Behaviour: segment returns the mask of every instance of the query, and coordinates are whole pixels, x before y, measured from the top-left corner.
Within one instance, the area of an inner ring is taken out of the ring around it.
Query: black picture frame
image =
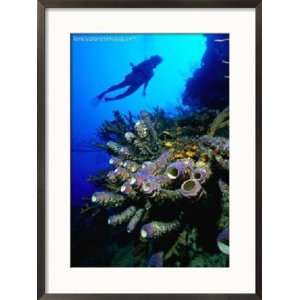
[[[38,127],[37,134],[38,138],[37,149],[37,222],[38,226],[37,233],[38,239],[37,248],[37,299],[66,300],[136,300],[140,299],[149,300],[168,300],[166,299],[181,300],[257,300],[262,298],[262,62],[262,4],[261,0],[38,0],[38,28],[37,37],[38,49],[37,88],[37,117]],[[46,162],[45,129],[46,104],[45,101],[45,77],[46,73],[45,64],[45,12],[47,8],[254,8],[256,17],[256,26],[255,30],[256,36],[256,104],[256,189],[255,193],[256,215],[256,282],[255,293],[251,294],[135,294],[46,294],[45,287],[45,252],[46,232],[45,215],[46,217],[45,192],[46,188],[45,181]]]

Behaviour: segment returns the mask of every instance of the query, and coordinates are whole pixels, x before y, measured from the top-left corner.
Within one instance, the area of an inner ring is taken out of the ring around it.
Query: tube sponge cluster
[[[178,122],[170,121],[168,129],[168,119],[161,114],[154,116],[147,112],[143,111],[135,122],[125,122],[123,117],[118,115],[123,121],[123,131],[113,140],[109,140],[106,144],[106,149],[112,155],[109,160],[111,168],[102,183],[107,190],[95,192],[91,197],[91,208],[104,208],[110,212],[107,222],[110,226],[127,228],[125,234],[129,234],[140,243],[148,245],[148,261],[147,266],[155,267],[185,265],[178,257],[176,247],[181,244],[188,253],[193,253],[206,248],[210,251],[219,251],[229,254],[229,244],[220,248],[221,239],[227,231],[228,222],[220,222],[224,216],[228,218],[229,207],[223,205],[224,187],[228,187],[229,153],[229,140],[225,137],[218,137],[210,135],[198,135],[190,137],[183,134]],[[184,231],[186,238],[182,238]],[[106,131],[103,127],[102,133]]]

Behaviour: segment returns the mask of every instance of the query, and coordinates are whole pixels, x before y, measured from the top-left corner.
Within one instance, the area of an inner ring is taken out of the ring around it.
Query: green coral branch
[[[217,116],[213,121],[209,127],[208,130],[207,134],[210,136],[214,136],[217,130],[218,130],[227,126],[229,126],[229,119],[228,121],[229,115],[229,107],[227,107],[220,113]]]
[[[164,259],[167,260],[173,256],[178,256],[180,255],[179,248],[186,245],[187,244],[187,240],[188,234],[186,229],[184,229],[179,235],[177,239],[173,245],[171,247],[166,254],[165,253]]]
[[[175,203],[181,200],[182,196],[180,192],[178,191],[169,190],[165,189],[160,189],[155,198],[152,199],[159,204]]]

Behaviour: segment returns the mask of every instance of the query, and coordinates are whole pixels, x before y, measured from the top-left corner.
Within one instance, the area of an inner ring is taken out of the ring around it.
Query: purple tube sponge
[[[211,172],[208,168],[204,167],[200,167],[195,169],[192,171],[192,178],[198,180],[201,184],[207,181],[211,174]]]
[[[130,184],[138,189],[140,189],[142,187],[143,183],[146,179],[147,177],[139,172],[137,173],[132,177],[131,178],[129,181]]]
[[[220,251],[227,255],[229,255],[229,229],[227,228],[220,232],[217,238],[217,244]]]
[[[130,132],[126,132],[124,135],[125,139],[130,143],[132,143],[136,137],[134,133]]]
[[[113,172],[117,179],[122,180],[120,181],[124,181],[127,180],[130,176],[130,174],[128,170],[122,167],[117,167],[119,168],[116,168]]]
[[[153,123],[151,119],[151,117],[149,113],[145,111],[141,111],[140,115],[141,121],[142,122],[144,123],[150,134],[152,138],[153,143],[158,143],[158,140],[157,133],[153,125]]]
[[[165,169],[166,166],[168,162],[168,160],[170,157],[170,153],[169,151],[165,151],[156,159],[155,163],[157,170],[161,170]]]
[[[220,167],[228,171],[229,169],[229,159],[225,159],[220,155],[216,155],[215,158],[216,162],[218,163]]]
[[[143,184],[141,189],[144,194],[149,195],[153,195],[153,196],[160,190],[160,186],[159,182],[157,182],[155,177],[154,176],[150,176],[144,180]]]
[[[110,182],[115,183],[117,182],[117,178],[115,173],[113,172],[115,171],[109,171],[107,174],[107,178]]]
[[[218,184],[220,189],[222,193],[229,193],[229,185],[224,182],[223,180],[219,179]]]
[[[180,191],[183,197],[189,198],[193,198],[196,197],[201,194],[202,190],[202,187],[198,180],[194,179],[190,179],[185,181],[184,181],[181,186]]]
[[[120,188],[120,192],[126,195],[135,195],[135,192],[132,186],[129,181],[126,181]]]
[[[109,164],[115,166],[113,167],[118,167],[122,165],[122,163],[123,163],[121,159],[117,157],[111,157],[109,160]]]
[[[147,175],[149,176],[154,174],[155,173],[157,169],[157,165],[154,163],[156,162],[146,161],[142,164],[141,170],[139,172],[144,175],[146,176]]]
[[[119,154],[119,152],[122,146],[119,144],[115,142],[111,141],[110,141],[106,144],[108,148],[108,149],[112,152],[116,154]]]
[[[149,130],[146,125],[144,121],[142,120],[138,120],[135,124],[135,126],[134,127],[137,134],[139,138],[143,138],[142,139],[147,137],[149,133]]]
[[[186,163],[183,161],[177,161],[173,163],[172,163],[167,167],[166,174],[169,178],[173,180],[177,180],[182,178],[184,179],[189,174],[190,170],[190,166]]]
[[[154,221],[150,223],[144,225],[141,229],[140,235],[142,240],[147,240],[158,239],[168,233],[179,229],[180,225],[180,221],[176,220],[172,222],[164,222]]]
[[[109,225],[114,226],[120,225],[125,223],[129,221],[135,213],[136,212],[136,208],[133,206],[131,206],[129,207],[119,214],[113,215],[109,217],[107,222],[108,222]]]
[[[200,139],[201,142],[205,145],[209,147],[215,151],[215,153],[220,154],[224,156],[229,157],[229,140],[223,137],[216,137],[206,136],[202,136]]]
[[[110,192],[96,192],[92,195],[91,200],[94,203],[96,203],[104,207],[117,207],[121,206],[125,203],[126,199],[124,196]]]
[[[152,175],[155,171],[155,164],[151,162],[145,162],[140,170],[137,172],[135,174],[130,180],[130,184],[138,188],[139,189],[143,187],[144,182],[149,181],[153,181],[153,177],[154,178],[156,177]]]
[[[135,214],[130,220],[127,226],[127,232],[130,233],[135,229],[137,225],[140,221],[144,214],[145,210],[146,209],[141,208],[137,210]]]
[[[123,163],[123,167],[127,169],[128,171],[133,173],[137,171],[139,167],[139,166],[136,162],[130,161],[126,161]]]
[[[159,251],[161,252],[154,253],[153,256],[152,254],[148,261],[148,265],[146,266],[151,267],[163,267],[163,255],[164,255],[163,251]]]
[[[141,234],[141,238],[144,239],[149,239],[153,238],[154,234],[154,228],[153,223],[147,223],[149,224],[145,224],[142,228],[140,234]]]
[[[128,148],[126,147],[121,147],[119,150],[118,154],[122,156],[126,157],[130,156],[130,152]]]
[[[155,180],[159,183],[161,187],[166,186],[167,186],[172,183],[172,181],[168,176],[162,175],[157,175],[156,177],[155,175]]]

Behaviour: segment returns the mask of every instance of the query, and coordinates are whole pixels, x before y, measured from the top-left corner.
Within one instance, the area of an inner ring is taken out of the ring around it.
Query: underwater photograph
[[[183,34],[75,34],[70,35],[71,71],[71,147],[70,151],[71,167],[71,267],[206,267],[223,268],[229,267],[229,67],[230,38],[228,33],[208,34],[203,33]]]

